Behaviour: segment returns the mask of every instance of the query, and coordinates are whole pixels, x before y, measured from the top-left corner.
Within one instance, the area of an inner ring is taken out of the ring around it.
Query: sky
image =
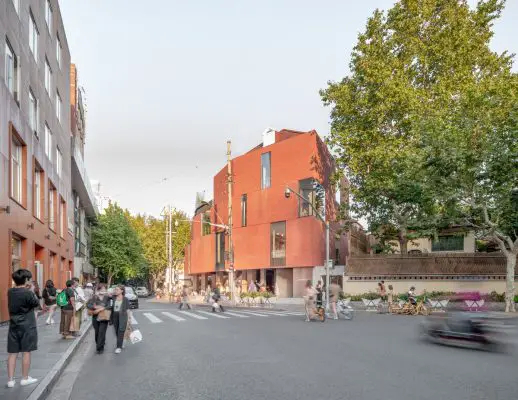
[[[84,87],[87,109],[85,161],[89,178],[101,182],[101,193],[133,212],[158,216],[165,205],[169,204],[193,215],[196,192],[205,191],[205,200],[212,199],[213,176],[226,164],[226,140],[231,139],[233,157],[242,154],[261,142],[263,131],[269,127],[279,130],[285,128],[306,131],[314,129],[323,137],[329,133],[329,109],[323,106],[319,93],[329,80],[336,81],[347,75],[351,51],[368,18],[376,8],[388,10],[395,0],[263,0],[259,1],[237,0],[60,0],[60,5],[72,59],[78,68],[79,84]],[[508,0],[503,16],[496,24],[492,47],[496,51],[518,53],[518,0]]]

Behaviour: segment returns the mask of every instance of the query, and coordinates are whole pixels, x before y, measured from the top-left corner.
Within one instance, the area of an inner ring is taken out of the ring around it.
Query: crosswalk
[[[274,318],[283,317],[304,316],[303,312],[266,311],[264,310],[256,311],[234,310],[221,313],[214,313],[203,310],[198,309],[194,310],[175,310],[175,312],[155,310],[147,310],[142,313],[138,311],[131,313],[131,325],[139,325],[139,320],[153,324],[159,324],[167,322],[175,322],[182,323],[190,321],[226,320],[233,319],[237,320],[256,317],[259,318]]]

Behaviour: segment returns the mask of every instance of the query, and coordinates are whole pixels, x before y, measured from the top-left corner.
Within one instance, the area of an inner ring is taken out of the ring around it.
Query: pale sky
[[[196,191],[206,191],[206,200],[212,199],[212,177],[226,164],[226,139],[232,139],[234,157],[261,143],[261,133],[267,128],[305,130],[316,129],[322,137],[329,133],[329,109],[324,108],[318,92],[330,80],[339,80],[347,74],[351,51],[368,18],[376,8],[389,9],[395,0],[188,0],[59,0],[72,60],[78,67],[80,84],[85,88],[87,105],[87,131],[85,162],[90,178],[100,180],[102,193],[118,201],[123,208],[157,216],[167,203],[192,215]],[[503,16],[495,25],[494,50],[518,53],[518,0],[508,0]]]

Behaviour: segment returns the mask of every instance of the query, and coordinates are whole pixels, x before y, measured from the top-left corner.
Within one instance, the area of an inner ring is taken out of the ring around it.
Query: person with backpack
[[[46,322],[47,325],[54,324],[53,316],[56,310],[57,305],[56,304],[57,291],[52,280],[47,280],[45,287],[42,292],[42,296],[44,300],[44,303],[47,309],[48,315]]]
[[[60,333],[64,339],[74,339],[74,337],[71,333],[71,328],[73,321],[75,309],[75,293],[73,287],[74,283],[71,279],[66,282],[66,288],[61,291],[58,295],[56,300],[57,304],[61,309]]]

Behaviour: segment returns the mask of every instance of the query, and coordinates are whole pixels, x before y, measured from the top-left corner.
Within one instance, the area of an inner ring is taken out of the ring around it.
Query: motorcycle
[[[492,317],[490,314],[461,312],[451,312],[440,316],[436,315],[428,317],[421,325],[421,334],[422,338],[433,343],[445,345],[490,351],[502,351],[505,346],[503,331],[505,330],[505,324],[500,319]]]

